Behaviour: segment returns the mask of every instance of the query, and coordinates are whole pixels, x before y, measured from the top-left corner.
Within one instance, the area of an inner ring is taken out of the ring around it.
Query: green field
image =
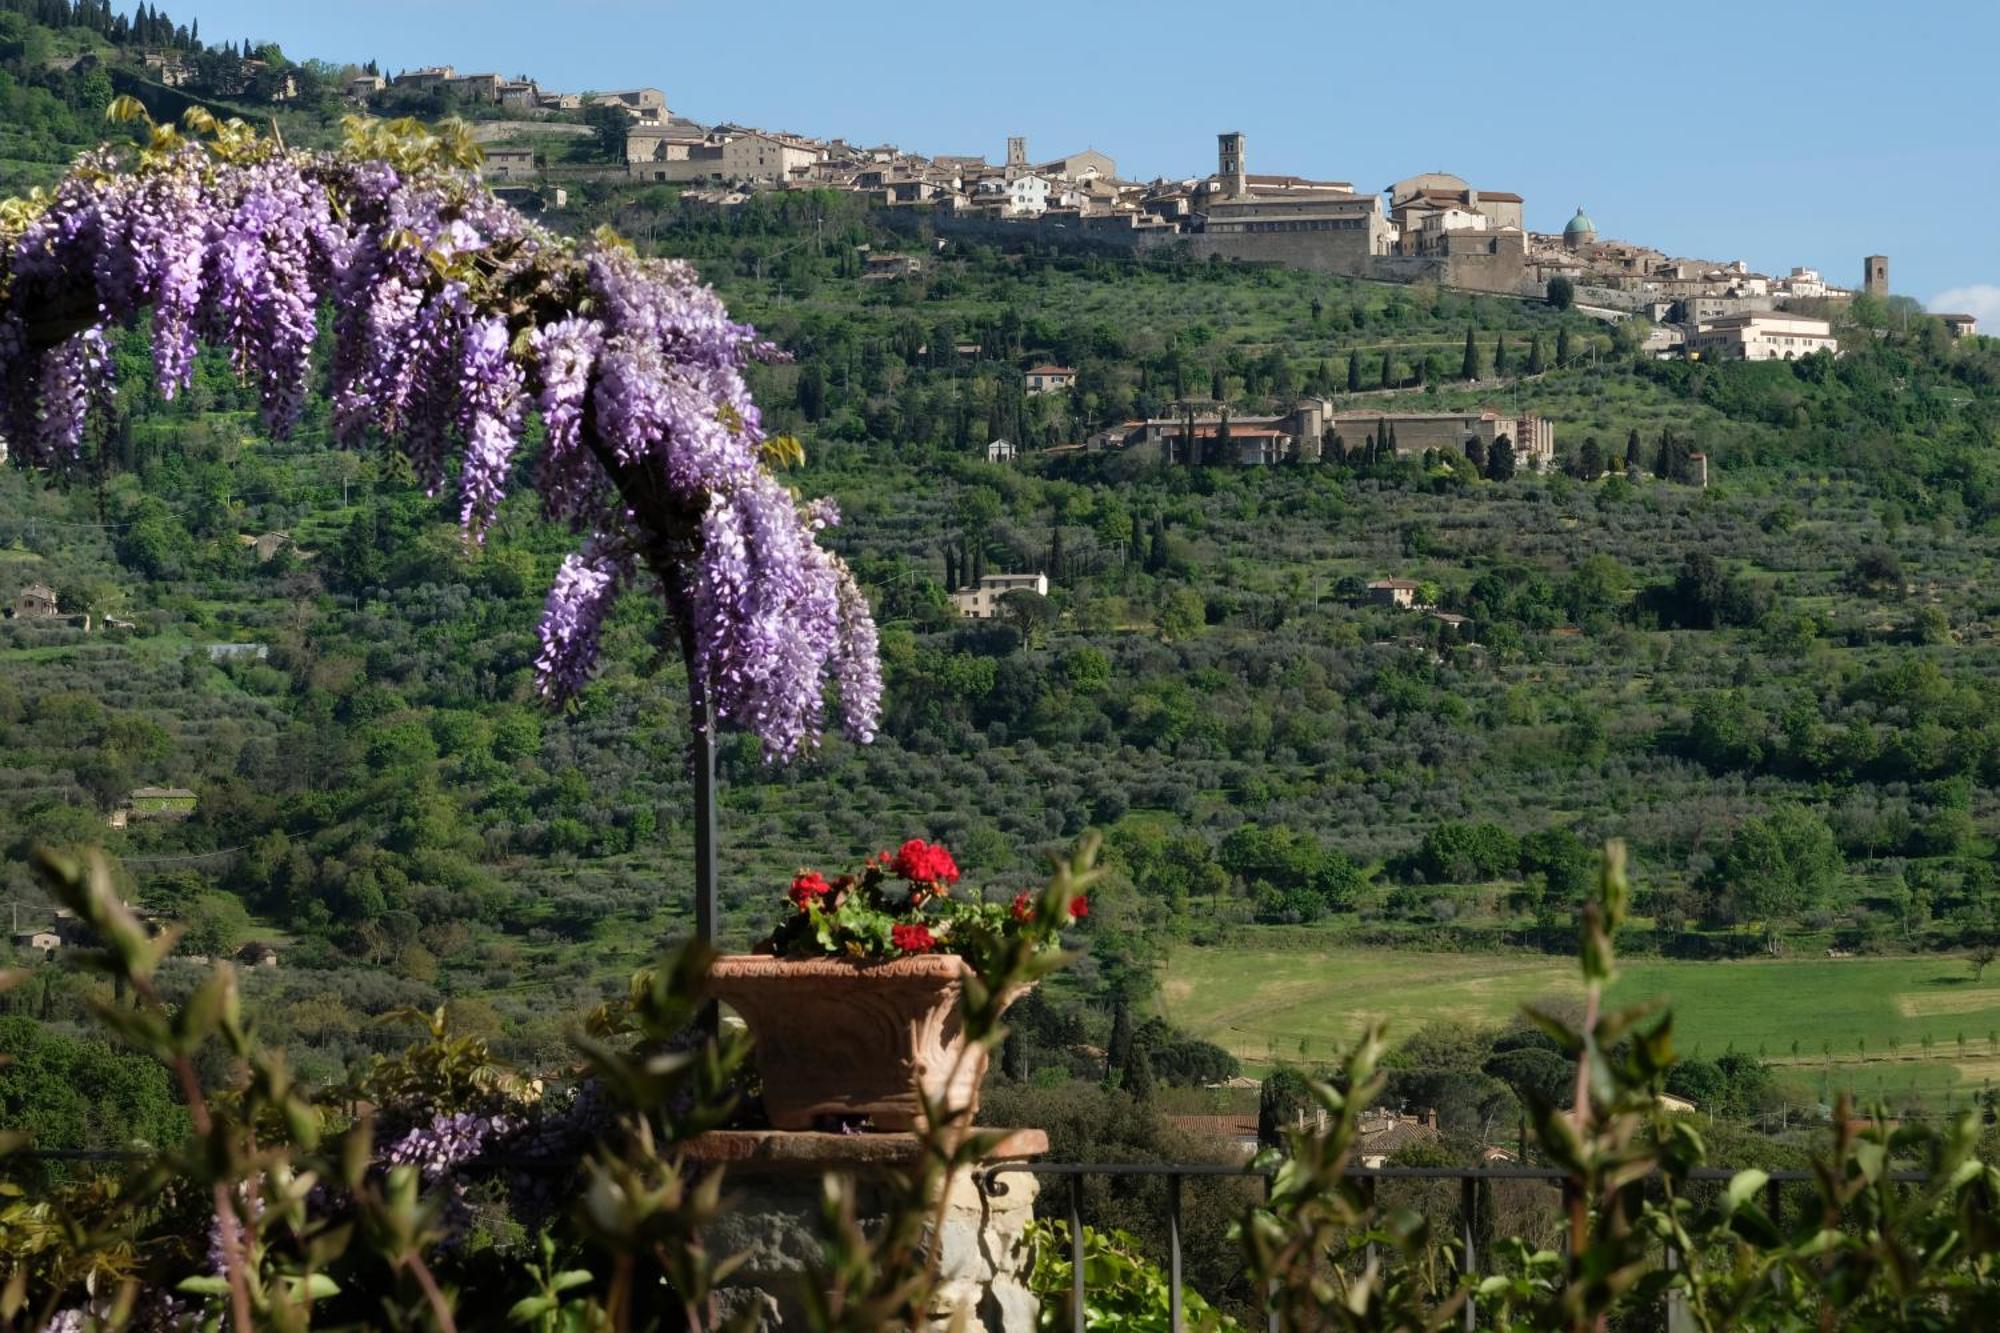
[[[1766,1056],[1803,1099],[1848,1089],[1862,1096],[1978,1092],[2000,1073],[2000,971],[1977,985],[1962,958],[1936,957],[1685,962],[1639,959],[1622,966],[1612,999],[1621,1004],[1655,997],[1673,1006],[1679,1050],[1712,1058],[1729,1049]],[[1536,955],[1450,954],[1330,947],[1324,950],[1261,950],[1253,948],[1179,948],[1167,968],[1163,994],[1168,1018],[1256,1065],[1299,1059],[1327,1061],[1372,1018],[1387,1020],[1392,1041],[1432,1022],[1488,1027],[1504,1025],[1528,1002],[1574,1006],[1582,997],[1573,961]]]

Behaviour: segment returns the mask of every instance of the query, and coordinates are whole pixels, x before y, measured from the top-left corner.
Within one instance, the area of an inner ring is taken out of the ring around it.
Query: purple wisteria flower
[[[817,745],[833,698],[850,735],[866,741],[879,723],[881,676],[868,604],[843,563],[817,540],[839,517],[829,504],[801,506],[763,464],[763,423],[743,375],[752,360],[776,355],[683,262],[643,260],[620,242],[573,243],[537,227],[460,171],[262,148],[214,155],[191,143],[146,155],[135,167],[107,150],[86,156],[45,201],[0,229],[0,458],[56,467],[77,459],[88,410],[109,391],[112,366],[102,331],[150,312],[156,382],[166,396],[189,383],[197,338],[228,350],[239,373],[256,382],[266,424],[279,435],[295,424],[309,387],[320,311],[333,309],[332,405],[336,434],[346,444],[379,437],[401,451],[433,493],[456,477],[464,526],[476,537],[499,511],[514,480],[530,409],[540,414],[546,436],[532,475],[546,514],[569,523],[585,541],[559,572],[543,612],[537,668],[542,693],[560,702],[589,682],[609,609],[641,569],[668,582],[671,604],[692,614],[695,669],[722,719],[755,731],[774,760]]]

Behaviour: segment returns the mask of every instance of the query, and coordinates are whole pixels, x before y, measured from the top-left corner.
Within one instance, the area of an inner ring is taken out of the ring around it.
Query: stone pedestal
[[[724,1298],[761,1307],[760,1328],[802,1330],[801,1285],[824,1253],[822,1178],[832,1173],[851,1176],[859,1188],[859,1214],[864,1226],[884,1215],[884,1176],[918,1166],[918,1142],[912,1134],[840,1134],[782,1131],[721,1131],[698,1137],[687,1144],[690,1159],[724,1168],[728,1211],[710,1230],[707,1242],[715,1255],[744,1254],[744,1263],[726,1280]],[[959,1327],[996,1333],[1034,1333],[1038,1303],[1027,1287],[1028,1257],[1023,1235],[1033,1216],[1036,1183],[1029,1173],[1008,1173],[1005,1193],[987,1198],[967,1172],[946,1183],[942,1236],[936,1239],[942,1280],[930,1313],[937,1328]],[[985,1164],[1031,1158],[1047,1152],[1047,1135],[1036,1129],[1011,1131]]]

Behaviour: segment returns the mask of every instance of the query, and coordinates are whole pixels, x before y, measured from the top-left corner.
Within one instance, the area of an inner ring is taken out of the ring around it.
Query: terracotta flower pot
[[[988,1062],[986,1051],[968,1051],[957,1004],[969,966],[957,956],[920,955],[875,963],[835,958],[789,959],[739,954],[716,959],[709,977],[711,994],[743,1017],[754,1040],[766,1111],[774,1128],[809,1130],[819,1117],[869,1118],[876,1129],[902,1131],[916,1128],[922,1114],[917,1086],[950,1111],[974,1111]]]

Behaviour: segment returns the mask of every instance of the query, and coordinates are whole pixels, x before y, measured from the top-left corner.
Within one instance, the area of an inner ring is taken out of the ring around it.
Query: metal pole
[[[1086,1333],[1085,1291],[1084,1282],[1085,1253],[1081,1209],[1083,1178],[1080,1173],[1069,1177],[1069,1219],[1072,1271],[1071,1295],[1072,1311],[1072,1327],[1075,1333]]]
[[[1461,1263],[1462,1274],[1469,1279],[1476,1276],[1478,1269],[1475,1254],[1474,1220],[1476,1215],[1479,1182],[1476,1177],[1468,1175],[1461,1180],[1461,1240],[1463,1248]],[[1463,1326],[1469,1332],[1477,1327],[1476,1303],[1469,1286],[1463,1313]]]
[[[695,935],[702,944],[712,947],[716,944],[718,919],[717,856],[719,840],[715,795],[716,778],[715,721],[712,703],[697,672],[690,670],[690,716],[693,727],[691,743],[694,789],[695,843]]]
[[[1181,1220],[1182,1208],[1182,1177],[1176,1174],[1169,1177],[1168,1235],[1169,1239],[1169,1324],[1171,1333],[1183,1333]]]
[[[1280,1333],[1281,1325],[1280,1285],[1274,1278],[1267,1286],[1266,1292],[1267,1304],[1267,1333]],[[1269,1204],[1275,1192],[1275,1175],[1265,1175],[1264,1180],[1266,1204]]]

